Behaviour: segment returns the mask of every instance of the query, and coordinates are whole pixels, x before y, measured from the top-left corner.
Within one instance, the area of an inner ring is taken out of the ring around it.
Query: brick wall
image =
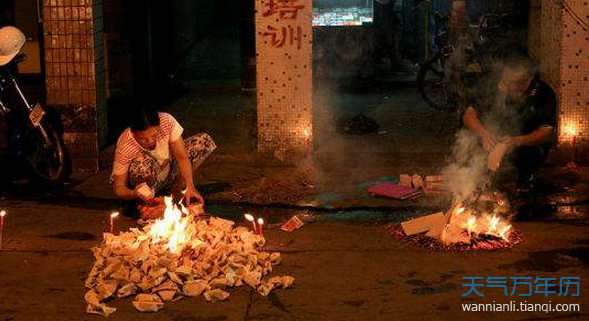
[[[72,158],[74,170],[83,170],[96,171],[98,167],[98,158],[99,148],[105,143],[107,130],[103,43],[102,16],[102,0],[43,0],[43,11],[46,78],[47,104],[60,110],[65,131],[64,137]]]

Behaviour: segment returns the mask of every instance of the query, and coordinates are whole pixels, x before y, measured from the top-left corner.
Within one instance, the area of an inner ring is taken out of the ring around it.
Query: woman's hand
[[[135,198],[137,198],[144,202],[147,202],[153,199],[155,195],[154,194],[153,189],[143,182],[142,184],[137,185],[133,191]]]
[[[193,203],[193,200],[196,200],[196,203],[203,205],[204,205],[204,199],[200,193],[192,186],[188,186],[184,194],[184,197],[186,205],[187,206]]]

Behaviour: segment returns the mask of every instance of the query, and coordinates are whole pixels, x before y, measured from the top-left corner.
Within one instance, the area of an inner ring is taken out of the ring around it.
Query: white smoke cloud
[[[487,152],[481,147],[478,137],[467,130],[461,130],[456,135],[456,141],[453,147],[450,163],[442,170],[442,174],[446,176],[446,187],[458,200],[466,200],[472,197],[475,192],[480,188],[488,184],[489,180],[489,176],[487,170]]]

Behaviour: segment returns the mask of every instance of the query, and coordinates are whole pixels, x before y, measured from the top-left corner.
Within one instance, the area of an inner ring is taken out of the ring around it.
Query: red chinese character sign
[[[312,79],[312,0],[256,0],[256,33],[257,71],[258,137],[258,150],[263,153],[273,153],[277,158],[288,157],[289,151],[294,151],[306,153],[311,150],[312,142],[312,94],[313,90]]]

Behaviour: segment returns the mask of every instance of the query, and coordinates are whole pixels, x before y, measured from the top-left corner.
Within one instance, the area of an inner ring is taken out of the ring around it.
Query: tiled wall
[[[566,5],[562,11],[562,43],[560,69],[560,110],[559,117],[561,126],[559,136],[563,142],[569,140],[566,130],[568,126],[574,126],[578,129],[580,142],[585,148],[589,142],[589,4],[588,0],[565,0]]]
[[[47,100],[48,105],[55,107],[61,111],[65,130],[64,138],[70,152],[75,170],[97,170],[99,148],[105,141],[107,129],[106,114],[106,101],[104,81],[104,70],[102,8],[102,0],[43,0],[43,33],[45,45],[45,57]]]
[[[261,153],[269,153],[279,158],[287,157],[293,152],[298,155],[310,151],[312,144],[312,89],[312,67],[311,63],[312,53],[312,0],[256,0],[256,42],[258,125],[258,148]]]
[[[588,158],[589,128],[589,7],[589,2],[585,0],[532,0],[530,11],[529,46],[533,56],[540,61],[542,76],[555,90],[558,97],[559,113],[558,146],[561,150],[565,150],[567,155],[572,138],[568,132],[568,126],[574,126],[579,134],[577,138],[579,157],[584,159]]]

